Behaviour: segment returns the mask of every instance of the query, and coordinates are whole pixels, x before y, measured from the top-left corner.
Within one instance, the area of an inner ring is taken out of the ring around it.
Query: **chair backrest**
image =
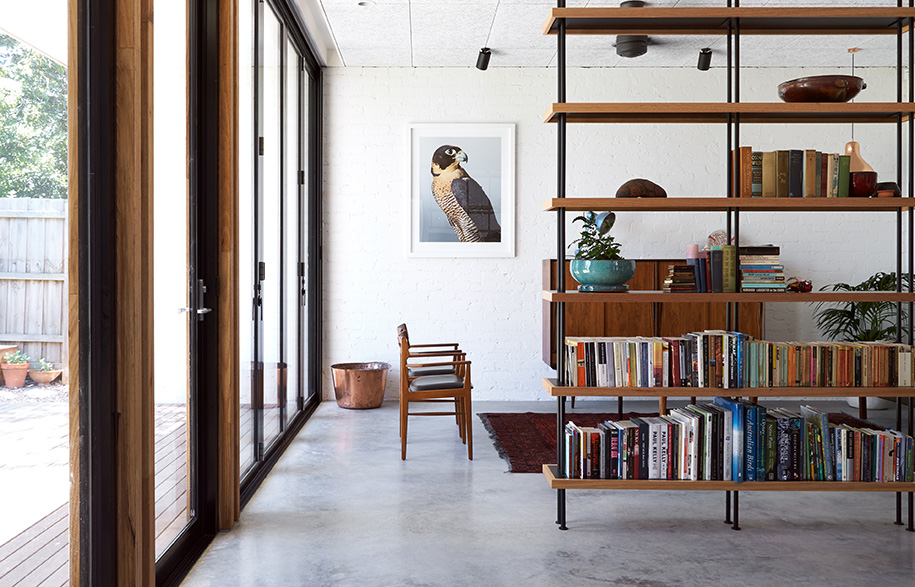
[[[406,324],[401,324],[397,326],[398,339],[399,343],[401,335],[404,341],[409,347],[409,339],[408,332]]]

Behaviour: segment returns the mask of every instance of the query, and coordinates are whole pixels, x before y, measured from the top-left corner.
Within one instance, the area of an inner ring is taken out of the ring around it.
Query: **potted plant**
[[[627,291],[629,287],[624,284],[635,274],[635,260],[624,260],[620,254],[620,246],[609,233],[615,222],[615,214],[611,212],[600,213],[589,212],[575,218],[573,222],[583,222],[580,237],[571,243],[570,248],[577,244],[574,259],[570,261],[570,270],[573,278],[580,283],[578,291],[599,292]]]
[[[0,365],[4,376],[6,386],[12,388],[18,388],[23,386],[29,366],[29,357],[21,351],[16,352],[3,355],[3,361]]]
[[[823,302],[817,303],[814,317],[817,327],[828,340],[853,342],[862,341],[892,341],[896,340],[897,324],[896,302],[878,301],[876,302]],[[844,291],[896,291],[896,272],[885,273],[879,272],[858,284],[837,283],[824,286],[819,290]],[[874,409],[884,409],[890,407],[891,403],[880,398],[867,398],[867,407]],[[904,308],[901,314],[901,326],[904,332],[909,318]],[[857,408],[857,398],[849,398],[849,404]],[[909,274],[902,274],[903,281],[909,279]]]
[[[817,303],[814,315],[817,327],[828,340],[857,341],[888,341],[895,340],[896,332],[896,302],[879,301],[877,302],[843,302],[839,303],[821,302]],[[855,285],[843,283],[829,284],[819,290],[844,291],[848,292],[859,291],[896,291],[896,272],[887,273],[879,272],[860,283]],[[902,311],[902,329],[905,330],[908,318],[905,311]],[[909,278],[908,274],[903,274],[903,281]]]
[[[45,385],[49,384],[57,378],[61,374],[62,370],[58,369],[54,369],[52,364],[47,362],[44,358],[38,360],[37,367],[29,368],[28,373],[29,377],[38,384]]]

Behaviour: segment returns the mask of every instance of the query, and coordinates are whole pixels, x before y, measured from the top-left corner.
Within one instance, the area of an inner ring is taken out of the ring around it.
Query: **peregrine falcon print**
[[[461,163],[468,161],[468,157],[459,146],[442,145],[434,152],[431,165],[433,197],[444,213],[461,242],[501,242],[501,228],[489,199],[481,186],[461,167]]]

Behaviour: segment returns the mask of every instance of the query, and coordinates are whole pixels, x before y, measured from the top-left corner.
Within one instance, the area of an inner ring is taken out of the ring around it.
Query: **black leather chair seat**
[[[446,375],[454,375],[454,366],[439,366],[437,367],[412,367],[408,368],[408,375],[412,377]]]
[[[458,388],[463,386],[463,378],[455,375],[436,375],[421,377],[413,380],[410,384],[410,391],[423,391]]]

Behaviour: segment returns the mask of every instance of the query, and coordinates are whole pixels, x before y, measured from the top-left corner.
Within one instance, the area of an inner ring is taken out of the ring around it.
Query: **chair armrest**
[[[412,364],[406,365],[411,368],[430,367],[450,366],[465,365],[470,365],[472,362],[464,360],[458,360],[460,361],[439,362],[435,363],[417,364]]]
[[[411,344],[409,348],[422,347],[438,347],[451,346],[455,348],[455,349],[459,347],[459,343],[429,343],[425,344]]]
[[[451,351],[444,351],[413,353],[408,353],[408,358],[417,358],[428,357],[445,357],[457,355],[465,356],[467,354],[459,350],[455,350]]]

